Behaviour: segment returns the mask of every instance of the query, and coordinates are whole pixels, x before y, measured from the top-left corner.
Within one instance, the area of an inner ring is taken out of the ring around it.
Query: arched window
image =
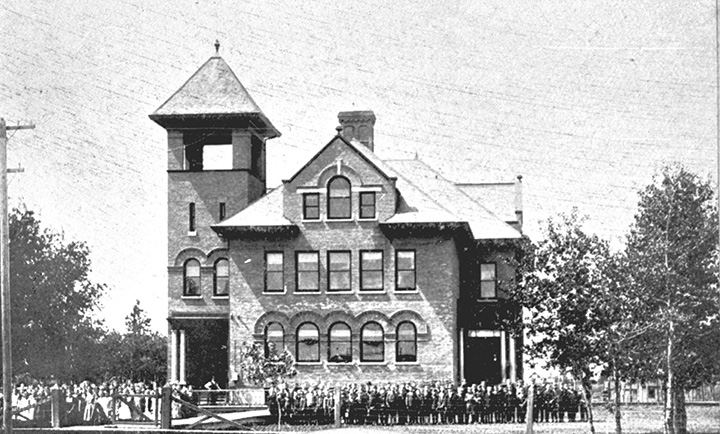
[[[361,330],[361,343],[360,352],[361,362],[384,362],[384,332],[380,324],[374,322],[370,322],[365,324]]]
[[[348,363],[352,361],[352,343],[350,327],[344,323],[334,323],[329,330],[328,362],[337,363]]]
[[[303,323],[297,328],[296,347],[296,357],[298,362],[320,362],[319,332],[318,327],[311,323]]]
[[[331,179],[328,184],[328,219],[347,219],[351,218],[351,185],[348,179],[344,177],[339,176]]]
[[[184,296],[199,296],[201,287],[200,284],[200,263],[195,259],[190,259],[185,262],[183,269],[183,278],[184,282],[183,293]]]
[[[274,322],[270,322],[265,329],[265,353],[266,357],[272,354],[279,355],[284,349],[284,330],[281,324]]]
[[[399,324],[397,328],[396,357],[396,362],[417,362],[417,340],[415,325],[408,321],[404,321]]]
[[[229,296],[229,261],[223,258],[216,261],[214,267],[214,296]]]

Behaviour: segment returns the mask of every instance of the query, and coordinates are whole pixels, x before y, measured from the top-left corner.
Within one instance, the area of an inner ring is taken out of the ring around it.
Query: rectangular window
[[[284,292],[284,254],[281,252],[265,252],[265,285],[264,292]]]
[[[193,233],[196,229],[196,210],[195,203],[189,203],[189,225],[188,230]]]
[[[319,291],[319,252],[296,252],[296,290],[299,292],[315,292]]]
[[[219,220],[221,221],[225,219],[226,215],[226,203],[224,202],[220,202],[219,205]]]
[[[375,198],[375,192],[360,192],[360,219],[373,219],[376,217]]]
[[[319,193],[308,193],[303,195],[303,218],[307,220],[316,220],[320,218],[319,207]]]
[[[399,291],[414,291],[416,288],[416,274],[415,251],[411,250],[396,250],[396,289]]]
[[[484,263],[480,265],[480,298],[496,298],[497,294],[496,293],[497,280],[496,275],[496,263]]]
[[[361,251],[360,272],[360,289],[366,291],[381,291],[384,289],[383,282],[383,251]]]
[[[328,251],[328,291],[338,292],[339,291],[351,291],[351,252],[347,251]]]

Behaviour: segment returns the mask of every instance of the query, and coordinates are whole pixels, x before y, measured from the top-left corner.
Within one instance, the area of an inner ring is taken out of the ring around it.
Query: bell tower
[[[260,109],[228,65],[219,54],[219,43],[215,42],[215,53],[166,101],[148,117],[167,131],[168,215],[168,313],[171,340],[169,379],[204,384],[208,375],[215,375],[220,382],[227,372],[200,372],[212,364],[185,358],[187,341],[192,339],[193,329],[200,327],[197,318],[217,318],[219,328],[227,330],[227,320],[229,313],[229,290],[226,283],[229,267],[226,243],[209,227],[235,214],[263,195],[266,189],[266,140],[281,135]],[[227,354],[225,354],[225,370],[227,370]],[[193,346],[205,344],[193,341]],[[200,371],[191,373],[193,366]]]

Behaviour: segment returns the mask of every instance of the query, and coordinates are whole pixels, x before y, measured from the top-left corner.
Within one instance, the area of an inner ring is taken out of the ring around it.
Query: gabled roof
[[[338,138],[355,150],[380,172],[389,178],[397,180],[395,184],[400,198],[397,209],[397,213],[381,225],[427,224],[466,223],[475,239],[513,239],[521,237],[521,233],[498,217],[437,172],[419,160],[382,160],[368,148],[358,142],[349,142],[340,136],[336,136],[301,169],[293,177],[304,170],[326,148]],[[253,227],[259,230],[270,227],[297,227],[283,216],[283,196],[284,186],[281,186],[235,215],[212,227],[219,232],[232,228]]]
[[[308,167],[330,146],[337,140],[340,140],[349,147],[354,150],[377,170],[383,176],[389,179],[394,179],[397,177],[393,170],[363,144],[357,141],[348,141],[339,133],[335,136],[311,158],[294,174],[288,179],[282,182],[291,182]]]
[[[467,222],[475,239],[512,239],[521,237],[521,233],[495,215],[433,169],[420,160],[398,160],[386,161],[399,175],[396,186],[402,195],[409,208],[408,212],[400,211],[385,222],[385,224],[408,223],[446,223],[451,221],[462,222]]]
[[[166,101],[149,117],[163,126],[174,118],[202,118],[243,119],[253,122],[255,126],[266,131],[269,137],[276,137],[280,135],[249,94],[232,70],[220,56],[213,56],[207,61]]]

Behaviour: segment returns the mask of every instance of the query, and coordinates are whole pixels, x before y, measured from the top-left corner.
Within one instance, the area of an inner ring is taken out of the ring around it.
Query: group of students
[[[353,425],[440,424],[503,423],[525,423],[528,399],[528,387],[519,381],[490,385],[484,383],[456,386],[451,383],[432,382],[426,383],[362,383],[340,386],[340,415],[342,423]],[[287,423],[304,424],[328,424],[334,422],[335,392],[334,387],[324,386],[296,385],[292,388],[282,385],[268,389],[267,401],[271,414]],[[578,390],[568,385],[547,384],[534,384],[534,394],[533,419],[538,422],[557,422],[587,420],[587,408]]]
[[[13,388],[11,405],[16,414],[13,419],[20,425],[43,426],[50,424],[51,414],[51,406],[50,399],[53,389],[60,389],[61,404],[60,415],[62,425],[98,425],[107,423],[113,420],[138,420],[145,416],[153,419],[157,406],[156,384],[134,383],[128,380],[113,379],[97,384],[89,381],[62,383],[54,381],[35,380],[16,384]],[[122,395],[122,399],[112,397]]]

